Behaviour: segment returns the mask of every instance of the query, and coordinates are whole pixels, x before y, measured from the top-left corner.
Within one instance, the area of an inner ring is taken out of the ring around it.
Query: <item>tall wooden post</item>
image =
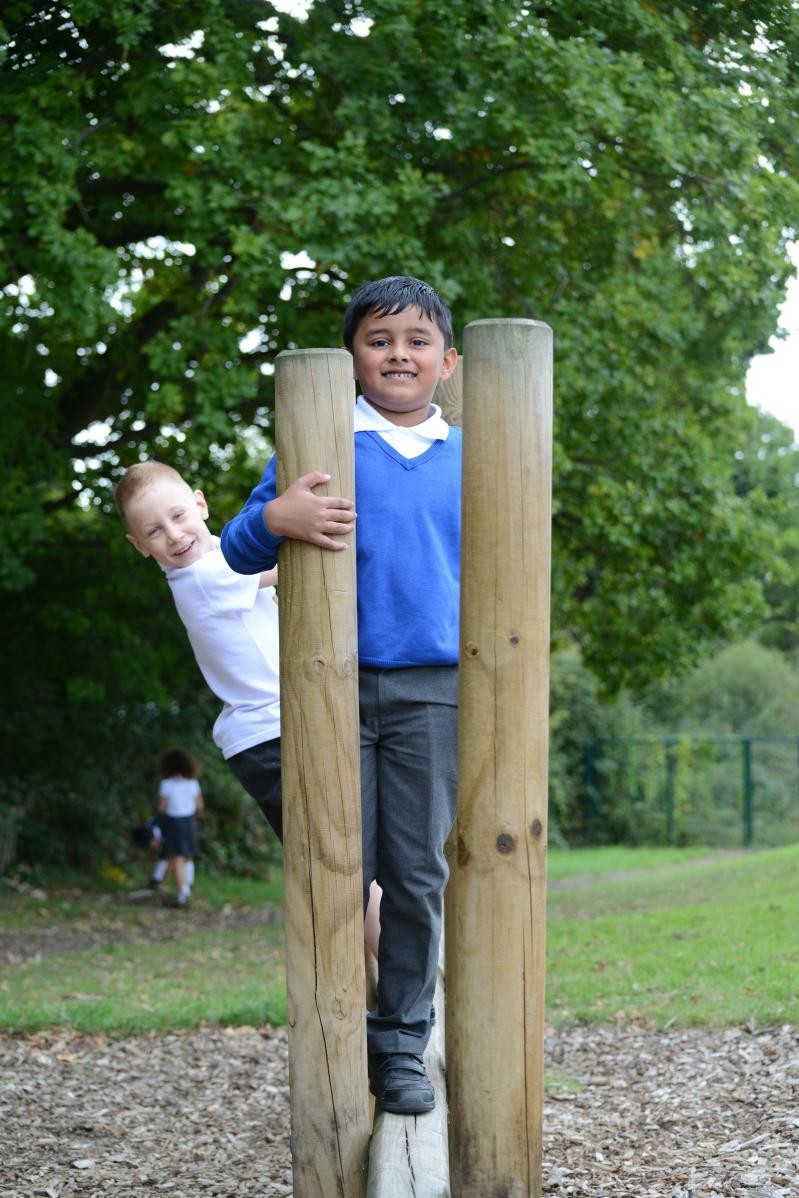
[[[288,1002],[290,1095],[295,1198],[361,1198],[365,1194],[367,1153],[370,1128],[366,1059],[355,566],[355,542],[351,534],[346,552],[329,551],[296,541],[285,541],[280,550],[281,746],[285,852],[286,946]],[[276,360],[276,420],[279,494],[293,479],[314,469],[329,473],[328,495],[354,495],[353,378],[351,356],[344,350],[316,350],[282,352]]]
[[[446,1017],[452,1192],[460,1198],[518,1198],[541,1195],[546,872],[551,451],[552,330],[545,324],[522,319],[477,320],[466,327],[464,338],[464,445],[458,817],[449,852],[452,875],[446,895]]]

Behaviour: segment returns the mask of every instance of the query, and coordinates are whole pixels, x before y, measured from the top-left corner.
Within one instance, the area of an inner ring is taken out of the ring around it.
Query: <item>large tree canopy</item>
[[[750,622],[762,603],[760,577],[770,568],[761,512],[734,483],[735,454],[751,437],[742,381],[749,356],[766,348],[790,266],[785,250],[799,202],[797,159],[799,11],[791,2],[744,0],[738,4],[612,0],[533,4],[471,0],[324,0],[299,19],[259,0],[90,0],[37,5],[10,0],[3,6],[0,240],[4,280],[0,338],[4,414],[0,460],[0,573],[19,647],[37,645],[36,623],[58,628],[65,609],[58,582],[77,560],[84,572],[83,632],[72,623],[71,687],[85,697],[95,686],[111,702],[119,669],[97,667],[98,655],[115,662],[145,632],[125,603],[107,621],[91,603],[117,604],[118,576],[91,590],[112,562],[110,493],[120,469],[145,454],[170,459],[208,489],[217,522],[237,508],[252,478],[246,430],[269,425],[273,356],[287,346],[339,345],[343,304],[355,283],[387,273],[421,274],[452,304],[458,330],[470,319],[501,315],[545,319],[556,333],[555,633],[579,641],[586,659],[611,688],[681,664],[704,642]],[[53,692],[64,698],[66,672]]]

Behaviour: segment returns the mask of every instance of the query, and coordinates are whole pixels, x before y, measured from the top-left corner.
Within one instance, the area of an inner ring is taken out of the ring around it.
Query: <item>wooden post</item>
[[[347,537],[348,550],[337,553],[289,539],[280,548],[281,751],[285,849],[286,951],[288,1001],[290,1094],[295,1198],[364,1198],[370,1125],[366,1059],[355,568],[355,535]],[[295,478],[314,469],[331,474],[326,494],[354,495],[353,377],[351,356],[344,350],[316,350],[282,352],[276,360],[276,420],[279,494]]]
[[[461,1198],[518,1198],[541,1195],[545,946],[551,453],[552,330],[545,324],[520,318],[471,322],[464,332],[464,437],[458,820],[450,845],[451,878],[447,893],[446,938],[446,1052],[450,1113],[450,1162],[453,1194]]]

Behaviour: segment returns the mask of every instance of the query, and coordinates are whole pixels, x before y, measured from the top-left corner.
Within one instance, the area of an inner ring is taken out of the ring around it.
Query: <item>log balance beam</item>
[[[354,537],[346,553],[332,553],[292,541],[281,547],[281,681],[290,1083],[295,1198],[541,1198],[551,463],[552,335],[548,326],[531,320],[487,320],[468,324],[464,334],[463,400],[464,456],[459,740],[459,816],[447,849],[452,874],[446,900],[446,1021],[441,970],[436,997],[437,1018],[425,1058],[438,1101],[430,1114],[405,1117],[378,1112],[370,1139],[364,1009]],[[328,494],[354,494],[351,357],[343,350],[311,350],[282,353],[276,361],[277,490],[314,468],[329,473]],[[436,394],[449,423],[458,423],[459,378]]]

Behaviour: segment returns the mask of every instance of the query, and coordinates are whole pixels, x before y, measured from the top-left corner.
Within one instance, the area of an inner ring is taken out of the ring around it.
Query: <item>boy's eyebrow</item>
[[[426,333],[435,327],[431,321],[429,325],[417,325],[401,330],[403,332]],[[388,333],[392,331],[388,328],[383,326],[367,326],[366,330],[369,334],[384,333]]]

